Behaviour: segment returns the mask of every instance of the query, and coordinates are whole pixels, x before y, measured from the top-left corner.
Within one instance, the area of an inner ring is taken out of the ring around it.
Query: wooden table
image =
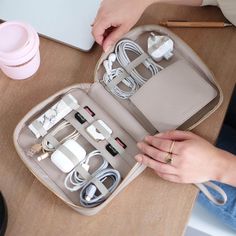
[[[41,39],[41,67],[37,74],[31,79],[17,82],[9,79],[0,72],[0,92],[1,96],[0,105],[1,109],[0,118],[0,188],[6,198],[9,210],[9,220],[7,234],[12,236],[63,235],[72,236],[77,235],[102,236],[135,235],[178,236],[183,234],[188,219],[197,194],[197,189],[191,185],[182,185],[169,183],[158,178],[151,170],[147,170],[138,178],[98,215],[91,217],[85,217],[78,214],[68,207],[40,183],[27,169],[19,158],[13,146],[12,137],[13,131],[19,120],[35,105],[57,91],[72,84],[93,81],[93,73],[95,65],[101,53],[101,49],[97,46],[89,53],[84,53],[46,39]],[[224,29],[173,29],[173,31],[189,44],[200,56],[214,73],[222,88],[225,96],[224,102],[218,111],[197,128],[194,131],[214,143],[219,132],[235,82],[236,76],[235,56],[236,48],[236,32],[234,28]],[[216,8],[203,8],[180,7],[160,5],[154,5],[147,10],[137,25],[155,23],[162,19],[217,20],[224,20],[223,14]]]

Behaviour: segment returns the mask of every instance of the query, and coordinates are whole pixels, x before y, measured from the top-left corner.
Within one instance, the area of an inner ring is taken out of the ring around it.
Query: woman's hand
[[[137,161],[146,165],[154,170],[162,178],[169,181],[181,183],[199,183],[211,180],[220,180],[222,172],[226,166],[221,154],[222,151],[211,144],[202,138],[190,132],[178,131],[171,131],[166,133],[161,133],[154,136],[147,136],[143,142],[138,143],[138,146],[143,153],[138,155],[135,157]],[[168,154],[172,145],[172,155],[168,157]],[[172,161],[168,163],[167,162],[171,156]]]
[[[135,25],[144,11],[146,7],[152,3],[152,0],[103,0],[94,22],[92,32],[95,39],[97,43],[103,46],[104,52],[111,46]]]

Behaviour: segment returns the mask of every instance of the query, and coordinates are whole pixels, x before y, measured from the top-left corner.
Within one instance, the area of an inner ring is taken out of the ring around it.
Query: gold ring
[[[172,153],[167,153],[167,154],[165,158],[165,162],[166,164],[170,164],[172,162],[173,156],[172,158]]]
[[[172,155],[173,151],[175,145],[175,141],[172,141],[172,142],[169,152],[170,153],[171,153]]]

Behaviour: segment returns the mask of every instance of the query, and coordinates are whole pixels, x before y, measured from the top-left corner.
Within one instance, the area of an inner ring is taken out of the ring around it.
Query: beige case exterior
[[[80,89],[84,91],[95,100],[98,96],[100,102],[104,102],[103,107],[106,107],[110,116],[117,122],[115,115],[112,110],[114,106],[109,105],[109,101],[102,100],[101,95],[96,94],[96,89],[100,83],[101,76],[104,71],[102,67],[102,63],[113,49],[111,49],[109,53],[103,54],[97,64],[95,71],[95,85],[89,84],[78,84],[66,88],[58,92],[36,106],[24,116],[17,126],[14,132],[14,143],[19,156],[28,168],[37,179],[57,196],[68,205],[81,214],[86,215],[93,215],[97,213],[109,203],[113,198],[145,169],[145,166],[136,163],[115,191],[109,196],[107,200],[97,207],[91,208],[87,208],[74,204],[69,198],[41,168],[25,154],[25,150],[21,147],[20,143],[23,140],[19,140],[22,134],[29,123],[29,121],[45,107],[52,103],[72,89]],[[187,121],[185,125],[179,128],[186,130],[190,130],[210,116],[220,105],[222,103],[223,97],[221,89],[215,79],[213,75],[202,61],[190,47],[174,34],[167,29],[156,25],[149,25],[136,28],[129,32],[125,37],[136,41],[142,35],[151,32],[156,32],[162,34],[169,35],[175,42],[175,50],[178,51],[178,57],[189,62],[208,83],[212,84],[216,91],[217,95],[214,100],[191,120]],[[133,137],[135,136],[137,141],[142,139],[147,134],[142,127],[137,127],[137,133],[135,133],[136,127],[131,130],[127,127],[122,127]],[[133,119],[132,112],[127,114],[127,119]],[[117,103],[117,107],[123,104]],[[108,92],[104,88],[104,93]],[[121,109],[124,109],[123,105]]]

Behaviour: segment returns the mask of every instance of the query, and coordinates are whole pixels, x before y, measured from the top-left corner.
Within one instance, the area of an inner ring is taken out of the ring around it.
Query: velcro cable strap
[[[211,182],[207,182],[205,183],[195,184],[205,195],[207,198],[215,204],[218,205],[224,205],[227,201],[227,196],[223,189],[218,186],[215,184]],[[222,197],[222,199],[215,198],[209,191],[207,187],[208,187],[219,193]]]

